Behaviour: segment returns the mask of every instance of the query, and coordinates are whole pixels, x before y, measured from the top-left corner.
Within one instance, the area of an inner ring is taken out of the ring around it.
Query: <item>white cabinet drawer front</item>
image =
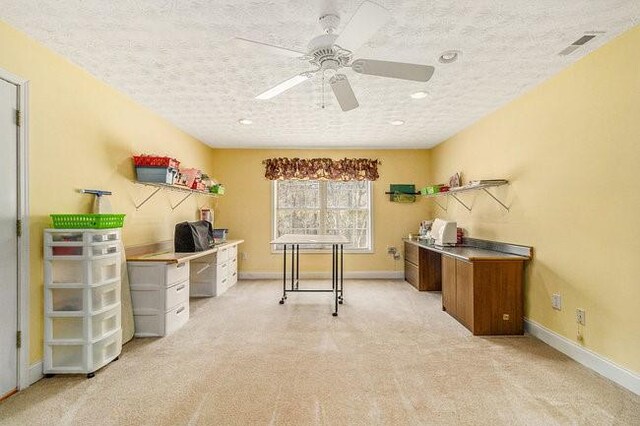
[[[188,321],[189,317],[189,305],[188,300],[187,302],[180,304],[170,311],[165,314],[165,336],[172,333],[184,325]]]
[[[119,253],[117,253],[105,258],[91,261],[91,265],[89,268],[89,272],[91,277],[90,284],[98,284],[120,278],[120,273],[121,261]]]
[[[180,303],[188,302],[189,298],[189,281],[187,280],[166,289],[166,299],[165,308],[167,311],[170,310]]]
[[[237,258],[234,258],[228,262],[229,272],[229,273],[236,272],[237,272],[238,266]]]
[[[219,265],[217,266],[216,275],[218,281],[223,278],[227,277],[229,269],[229,266],[226,262],[225,264]]]
[[[232,259],[237,257],[238,246],[236,245],[232,245],[234,246],[229,247],[229,259]]]
[[[229,258],[229,247],[223,247],[218,250],[217,255],[217,264],[220,265],[226,263]]]
[[[189,277],[189,262],[183,262],[185,263],[171,264],[166,264],[166,285],[170,286],[175,283],[181,282],[187,280]]]

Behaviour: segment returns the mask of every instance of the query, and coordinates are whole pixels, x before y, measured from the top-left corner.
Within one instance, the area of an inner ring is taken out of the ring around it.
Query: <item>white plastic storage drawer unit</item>
[[[190,293],[191,297],[207,297],[218,296],[222,294],[237,282],[237,244],[222,245],[215,253],[191,261],[190,284]]]
[[[135,335],[139,337],[164,336],[169,334],[183,326],[189,320],[189,263],[128,262],[128,267],[135,325]]]
[[[44,333],[44,373],[48,375],[63,373],[84,373],[92,377],[95,371],[118,357],[121,351],[121,291],[120,270],[121,254],[119,229],[73,229],[69,230],[47,229],[44,234],[44,282],[45,286],[44,303],[45,312]]]

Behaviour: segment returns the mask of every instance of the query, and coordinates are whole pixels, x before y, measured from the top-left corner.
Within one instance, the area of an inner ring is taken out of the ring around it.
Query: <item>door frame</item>
[[[28,105],[29,93],[29,81],[0,68],[0,78],[18,87],[18,107],[21,116],[20,125],[18,130],[17,165],[17,175],[18,185],[17,192],[18,208],[17,217],[22,223],[22,232],[18,239],[17,255],[18,261],[18,310],[17,327],[21,334],[21,346],[18,350],[17,359],[17,389],[22,390],[30,385],[30,367],[29,363],[30,351],[29,297],[30,261],[30,250],[28,182],[28,145],[29,111]]]

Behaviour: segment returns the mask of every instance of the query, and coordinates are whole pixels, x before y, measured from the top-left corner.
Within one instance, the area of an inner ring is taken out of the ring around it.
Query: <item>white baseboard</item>
[[[29,370],[28,381],[29,385],[31,385],[35,383],[44,377],[43,372],[43,361],[39,361],[29,366]]]
[[[552,331],[532,320],[525,319],[525,329],[530,335],[534,336],[588,368],[622,386],[640,396],[640,376],[637,374],[620,366],[590,350],[581,346],[570,340]]]
[[[344,271],[344,279],[404,279],[404,271]],[[265,279],[274,280],[282,280],[282,272],[239,272],[239,279],[244,280],[261,280]],[[300,272],[300,279],[331,279],[331,271],[326,272]],[[289,272],[288,270],[287,276],[289,276]]]

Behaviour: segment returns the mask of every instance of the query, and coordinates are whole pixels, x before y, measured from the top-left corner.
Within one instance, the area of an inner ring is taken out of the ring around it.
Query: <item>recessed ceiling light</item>
[[[462,53],[461,51],[457,50],[450,50],[443,52],[438,59],[439,62],[445,64],[453,63],[459,59]]]
[[[416,99],[422,99],[426,97],[427,97],[427,93],[423,91],[417,91],[419,92],[412,93],[410,96],[411,98]]]
[[[405,124],[405,121],[401,120],[392,120],[394,121],[390,121],[390,124],[394,126],[400,126]]]
[[[250,125],[254,122],[251,119],[243,118],[237,121],[243,125]]]

